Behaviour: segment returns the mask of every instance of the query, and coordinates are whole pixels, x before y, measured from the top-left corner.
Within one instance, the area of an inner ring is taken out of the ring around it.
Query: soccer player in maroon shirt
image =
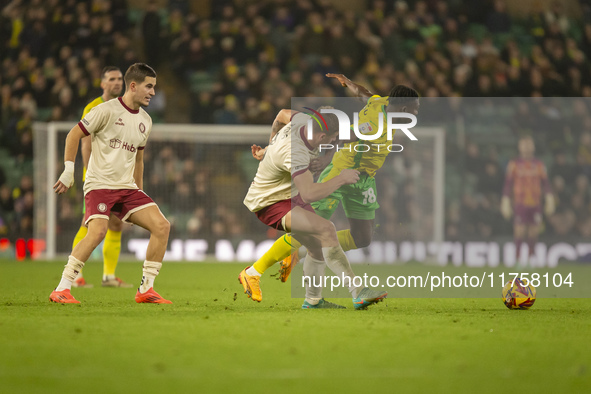
[[[526,237],[530,258],[534,253],[534,247],[539,233],[542,220],[542,196],[545,196],[544,212],[549,216],[555,211],[555,201],[550,186],[545,165],[539,160],[534,157],[535,146],[532,136],[524,136],[519,139],[518,146],[520,157],[510,161],[507,167],[501,206],[501,211],[506,220],[514,214],[514,240],[516,248],[516,260],[518,259],[521,246]]]

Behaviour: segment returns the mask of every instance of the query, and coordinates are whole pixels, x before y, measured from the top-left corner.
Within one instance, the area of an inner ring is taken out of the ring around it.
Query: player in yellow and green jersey
[[[323,183],[335,177],[344,169],[354,169],[360,171],[360,178],[357,183],[343,186],[324,199],[312,204],[317,214],[327,219],[331,217],[341,202],[350,224],[350,229],[338,231],[337,234],[340,244],[345,251],[368,246],[371,242],[374,228],[375,211],[379,208],[375,179],[376,171],[382,167],[387,156],[390,152],[388,148],[392,143],[387,137],[387,128],[384,126],[382,135],[377,139],[372,141],[372,146],[381,144],[380,149],[374,148],[367,152],[356,152],[354,148],[360,141],[354,140],[348,141],[338,152],[329,154],[311,164],[310,170],[314,172],[323,170],[317,182]],[[395,86],[387,97],[381,97],[373,94],[363,86],[354,83],[342,74],[327,74],[328,77],[335,78],[345,87],[351,89],[356,96],[366,99],[367,103],[359,113],[359,132],[373,135],[378,127],[378,118],[380,113],[384,113],[384,119],[387,119],[386,111],[411,113],[416,116],[420,106],[418,93],[412,88],[402,85]],[[261,273],[278,261],[282,261],[280,275],[281,281],[286,281],[293,266],[298,261],[297,251],[301,244],[287,233],[277,240],[271,248],[252,266]],[[260,160],[255,153],[253,147],[253,156]],[[324,168],[329,160],[330,164]],[[309,305],[310,309],[315,305]]]
[[[341,202],[349,222],[351,231],[350,249],[366,247],[370,244],[374,228],[375,211],[379,208],[375,178],[376,171],[382,167],[389,152],[392,141],[387,139],[387,130],[385,126],[380,137],[371,141],[371,150],[364,152],[355,150],[358,140],[348,142],[334,154],[330,163],[321,173],[318,182],[323,183],[333,178],[345,169],[354,169],[360,171],[360,179],[356,184],[344,186],[340,188],[327,198],[312,204],[316,212],[321,216],[327,218],[331,217]],[[355,84],[342,74],[328,74],[328,76],[338,79],[341,84],[348,87],[359,97],[367,99],[366,105],[359,113],[359,129],[361,133],[373,135],[378,127],[378,119],[381,112],[385,115],[383,119],[387,119],[387,111],[398,112],[406,112],[418,116],[419,104],[418,93],[412,88],[402,85],[398,85],[392,89],[388,97],[381,97],[373,94],[363,86]]]
[[[105,237],[103,247],[103,273],[102,286],[107,287],[132,287],[132,285],[124,282],[115,275],[116,267],[118,263],[121,247],[121,234],[123,223],[115,216],[111,214],[108,224],[108,230]],[[95,107],[105,102],[120,96],[123,89],[123,76],[119,68],[112,66],[107,66],[102,71],[100,85],[103,91],[103,94],[88,104],[84,109],[82,119]],[[84,180],[91,153],[91,138],[82,138],[81,143],[82,156],[84,165],[83,176]],[[84,218],[80,227],[75,237],[73,244],[73,249],[86,235],[88,230],[84,223]],[[81,271],[73,283],[72,287],[92,287],[92,285],[86,282]]]

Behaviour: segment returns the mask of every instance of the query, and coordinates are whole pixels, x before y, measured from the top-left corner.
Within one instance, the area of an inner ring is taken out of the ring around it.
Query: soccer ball
[[[520,278],[516,278],[507,282],[503,288],[502,293],[503,301],[506,307],[510,309],[528,309],[534,304],[536,297],[536,289],[527,279],[523,280]]]

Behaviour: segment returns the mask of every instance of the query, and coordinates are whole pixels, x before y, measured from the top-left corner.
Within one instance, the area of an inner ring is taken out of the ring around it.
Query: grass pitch
[[[350,308],[346,310],[300,310],[302,299],[292,299],[289,286],[266,276],[263,281],[263,302],[259,304],[246,298],[236,277],[245,264],[196,264],[166,263],[156,282],[156,290],[173,301],[173,305],[139,305],[134,302],[135,289],[109,289],[100,287],[101,264],[90,262],[85,269],[85,276],[96,288],[72,290],[81,305],[59,305],[48,302],[49,293],[58,283],[64,262],[16,262],[3,260],[0,264],[0,393],[19,393],[82,392],[87,393],[171,393],[180,392],[218,393],[351,392],[360,393],[417,392],[494,393],[513,390],[544,393],[591,392],[591,299],[538,299],[530,311],[509,311],[499,299],[390,299],[365,311],[354,311],[349,300],[333,300]],[[141,263],[119,264],[118,276],[138,286],[141,276]]]

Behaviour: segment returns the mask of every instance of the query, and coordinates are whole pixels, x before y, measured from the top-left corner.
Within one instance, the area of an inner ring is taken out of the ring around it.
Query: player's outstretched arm
[[[344,169],[339,175],[324,183],[314,183],[313,177],[312,173],[308,170],[294,178],[294,182],[304,202],[309,203],[320,200],[328,196],[340,187],[347,184],[355,184],[359,179],[359,171],[351,169]]]
[[[544,209],[546,216],[550,216],[555,212],[556,206],[554,195],[550,193],[549,193],[545,195],[545,205]]]
[[[507,220],[511,219],[512,214],[511,199],[507,196],[503,196],[501,202],[501,206],[500,208],[502,216]]]
[[[544,211],[547,216],[551,216],[555,212],[556,204],[555,200],[548,177],[546,168],[543,163],[539,163],[540,172],[540,176],[542,184],[542,188],[545,194],[545,202]]]
[[[54,191],[58,194],[64,193],[71,187],[74,182],[74,165],[80,141],[85,135],[81,128],[77,125],[71,129],[66,138],[64,158],[65,168],[59,179],[54,186]]]
[[[276,134],[287,124],[291,121],[291,116],[292,112],[289,108],[280,110],[275,119],[272,126],[271,137],[270,135],[269,144],[270,144]]]
[[[273,122],[272,127],[269,143],[270,144],[275,136],[286,124],[290,122],[291,116],[291,110],[287,109],[282,109],[278,114]],[[263,148],[255,144],[251,145],[251,151],[254,158],[260,161],[264,158],[264,155],[267,147]]]
[[[358,97],[368,98],[373,96],[373,93],[363,86],[353,82],[348,78],[342,74],[327,73],[326,76],[330,78],[335,78],[340,82],[343,87],[347,87]]]

